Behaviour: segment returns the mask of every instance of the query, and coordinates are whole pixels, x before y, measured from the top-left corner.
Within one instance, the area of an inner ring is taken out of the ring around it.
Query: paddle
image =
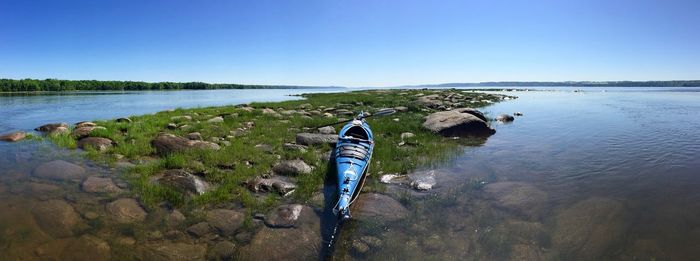
[[[356,119],[361,119],[373,117],[378,116],[383,116],[392,114],[396,112],[396,110],[392,109],[385,109],[378,111],[375,113],[368,116],[362,116],[358,118],[354,118],[349,120],[342,121],[330,124],[322,125],[315,128],[323,128],[321,127],[331,126],[339,124],[346,123],[352,121]]]

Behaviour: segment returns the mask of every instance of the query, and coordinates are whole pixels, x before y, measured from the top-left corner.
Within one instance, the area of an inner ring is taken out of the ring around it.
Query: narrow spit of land
[[[301,238],[298,244],[264,254],[271,258],[298,258],[316,254],[320,242],[319,216],[328,200],[323,189],[324,182],[334,171],[330,165],[331,151],[339,126],[320,128],[316,127],[352,118],[360,111],[372,113],[385,108],[393,108],[398,112],[393,115],[368,119],[375,135],[376,146],[369,177],[363,192],[372,194],[382,204],[392,206],[400,203],[381,194],[386,188],[378,181],[381,174],[405,175],[414,169],[444,162],[458,153],[461,146],[482,144],[485,139],[473,137],[452,138],[443,136],[424,126],[427,115],[459,108],[476,108],[514,97],[452,89],[448,90],[383,90],[320,94],[304,94],[305,99],[272,103],[255,103],[244,105],[173,110],[107,121],[82,122],[72,125],[54,124],[38,130],[48,132],[47,138],[61,147],[85,149],[85,157],[120,171],[111,176],[82,179],[82,190],[105,196],[106,206],[96,214],[100,229],[115,239],[127,236],[137,242],[151,242],[131,251],[111,251],[118,257],[161,255],[223,255],[250,258],[270,244]],[[176,239],[166,238],[152,244],[153,233],[177,235]],[[59,162],[56,167],[70,169],[69,163]],[[127,181],[128,189],[115,188],[123,181]],[[226,252],[228,244],[235,245],[234,250]],[[379,209],[375,216],[388,215]],[[168,254],[170,248],[181,249]]]

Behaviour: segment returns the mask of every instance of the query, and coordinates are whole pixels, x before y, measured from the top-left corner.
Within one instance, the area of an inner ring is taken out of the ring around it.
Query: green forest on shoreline
[[[332,87],[314,86],[272,85],[256,85],[241,84],[190,82],[157,82],[127,81],[109,81],[87,80],[69,80],[47,79],[43,80],[33,79],[23,79],[19,80],[11,79],[0,79],[0,92],[44,92],[67,91],[129,91],[152,90],[195,90],[218,89],[286,89],[309,88],[325,88]]]

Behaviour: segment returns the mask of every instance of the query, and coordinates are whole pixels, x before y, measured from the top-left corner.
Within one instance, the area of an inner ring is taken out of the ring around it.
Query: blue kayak
[[[334,208],[334,212],[342,221],[351,218],[350,211],[350,206],[357,197],[362,189],[365,180],[372,155],[374,144],[373,135],[369,126],[364,119],[364,115],[361,114],[343,127],[339,133],[339,138],[335,148],[339,200]]]

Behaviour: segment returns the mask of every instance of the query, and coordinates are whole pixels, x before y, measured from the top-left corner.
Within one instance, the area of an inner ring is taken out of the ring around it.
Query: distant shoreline
[[[575,81],[553,82],[521,82],[517,81],[507,82],[490,82],[468,83],[449,83],[435,84],[413,85],[399,86],[402,87],[474,87],[700,87],[700,80],[675,80],[673,81],[602,81],[598,82],[594,81]]]

